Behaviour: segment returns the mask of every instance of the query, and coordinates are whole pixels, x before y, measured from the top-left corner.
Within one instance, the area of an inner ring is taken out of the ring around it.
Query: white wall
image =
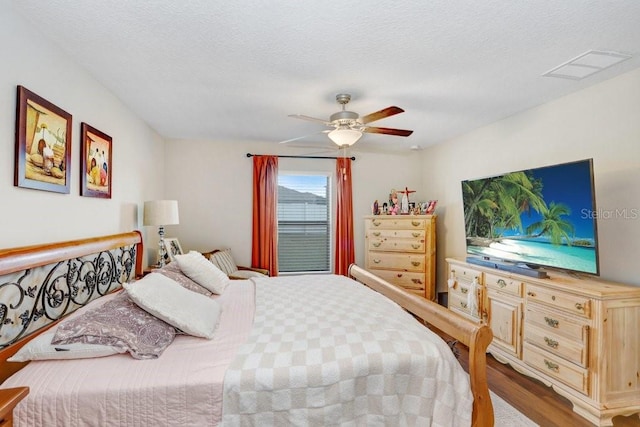
[[[461,185],[461,180],[593,157],[597,209],[603,211],[612,212],[626,210],[627,216],[602,218],[597,222],[600,253],[600,274],[603,278],[640,286],[640,270],[638,262],[640,235],[640,143],[640,69],[639,69],[498,122],[426,150],[423,155],[423,164],[429,173],[424,175],[423,186],[439,200],[438,253],[439,292],[446,290],[445,277],[445,256],[465,257],[465,243]]]
[[[39,35],[37,27],[31,26],[4,1],[0,1],[0,50],[2,54],[2,66],[0,70],[0,149],[4,153],[0,158],[0,247],[10,247],[73,239],[120,232],[141,228],[141,207],[144,200],[162,197],[164,156],[162,139],[143,122],[135,117],[121,102],[83,69],[71,62],[61,49]],[[14,187],[15,118],[17,85],[24,86],[72,115],[72,150],[70,194],[64,194]],[[111,200],[80,197],[80,125],[84,121],[113,138],[112,195]]]
[[[237,262],[242,265],[249,265],[251,257],[252,197],[252,159],[246,157],[246,153],[265,154],[303,154],[304,150],[257,142],[173,140],[167,143],[166,152],[167,171],[175,171],[166,184],[166,197],[179,200],[180,216],[180,225],[167,228],[167,236],[178,237],[184,250],[195,250],[206,251],[222,246],[231,247]],[[401,155],[365,153],[355,150],[348,155],[357,157],[352,166],[355,246],[357,263],[364,266],[364,216],[370,213],[372,203],[377,199],[381,202],[387,199],[391,188],[402,189],[406,186],[417,191],[411,195],[411,200],[423,200],[427,198],[421,186],[422,178],[421,159],[412,152]],[[335,161],[279,158],[279,170],[299,172],[314,171],[335,173]],[[321,155],[343,155],[338,151]],[[358,144],[367,143],[361,140]]]

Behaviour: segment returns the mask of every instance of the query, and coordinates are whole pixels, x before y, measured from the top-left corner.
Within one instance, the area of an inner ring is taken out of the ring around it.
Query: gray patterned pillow
[[[172,342],[176,333],[174,327],[148,313],[133,302],[126,293],[122,292],[110,301],[95,309],[69,320],[61,322],[51,343],[57,344],[85,343],[112,346],[128,352],[136,359],[149,359],[159,357]]]
[[[211,262],[215,265],[222,271],[229,276],[233,274],[239,270],[234,260],[230,249],[223,249],[221,250],[215,251],[208,257]]]
[[[179,266],[177,262],[172,262],[159,269],[153,271],[163,275],[175,281],[183,287],[189,290],[202,294],[206,296],[211,296],[212,292],[205,288],[201,286],[183,273]]]

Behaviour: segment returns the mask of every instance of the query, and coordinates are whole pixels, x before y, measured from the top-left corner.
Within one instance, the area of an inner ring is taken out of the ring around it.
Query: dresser
[[[365,217],[365,268],[374,274],[391,283],[430,300],[434,300],[436,288],[435,284],[436,222],[436,215],[371,215]]]
[[[615,415],[629,416],[640,411],[640,287],[627,286],[590,277],[580,278],[559,273],[549,272],[549,278],[539,279],[480,266],[448,258],[449,309],[477,322],[485,323],[491,327],[494,337],[488,351],[499,361],[510,364],[518,371],[539,380],[572,402],[574,411],[596,425],[610,426]]]

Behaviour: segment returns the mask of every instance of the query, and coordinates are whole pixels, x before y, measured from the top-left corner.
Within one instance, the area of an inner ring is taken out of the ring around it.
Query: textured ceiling
[[[406,112],[375,122],[371,125],[415,130],[409,138],[366,133],[353,149],[401,150],[443,142],[476,128],[610,78],[640,66],[640,0],[541,0],[522,2],[498,0],[320,1],[113,0],[109,1],[58,0],[12,0],[13,8],[109,89],[162,136],[170,138],[277,142],[305,135],[312,135],[290,143],[299,146],[328,145],[323,125],[287,117],[291,113],[326,119],[341,108],[335,101],[336,93],[351,93],[349,109],[363,115],[396,104]],[[623,52],[634,57],[581,81],[543,77],[544,72],[591,49]]]

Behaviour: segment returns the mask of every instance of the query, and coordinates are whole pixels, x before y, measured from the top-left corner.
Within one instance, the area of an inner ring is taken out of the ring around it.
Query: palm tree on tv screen
[[[529,225],[526,230],[527,234],[535,238],[544,235],[549,236],[551,243],[555,245],[562,244],[563,240],[569,245],[571,245],[571,235],[573,235],[575,230],[573,224],[563,219],[562,216],[567,216],[571,214],[570,208],[564,204],[551,202],[548,208],[542,212],[543,219]]]
[[[465,210],[465,224],[467,237],[473,236],[491,241],[496,241],[502,238],[507,230],[516,230],[523,233],[522,214],[529,214],[533,211],[540,213],[544,218],[540,221],[529,225],[525,231],[528,237],[536,237],[548,235],[553,244],[560,244],[565,237],[570,242],[568,233],[573,231],[573,225],[561,218],[570,213],[569,207],[561,203],[550,203],[548,208],[542,195],[543,183],[541,179],[535,179],[529,172],[523,171],[506,174],[492,178],[463,182],[463,195]]]

